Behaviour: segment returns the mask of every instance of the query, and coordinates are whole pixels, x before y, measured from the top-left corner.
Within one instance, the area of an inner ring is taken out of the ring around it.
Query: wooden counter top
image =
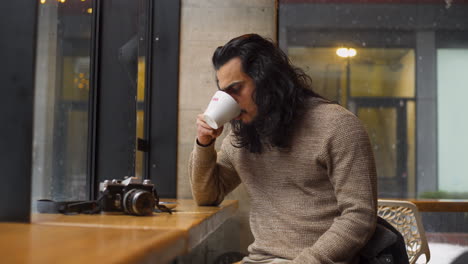
[[[220,206],[197,206],[193,200],[183,199],[179,200],[163,199],[165,201],[176,201],[178,205],[172,214],[164,213],[156,213],[151,216],[144,217],[125,215],[108,215],[104,214],[94,215],[87,215],[83,214],[77,215],[49,214],[32,214],[32,222],[37,224],[50,225],[115,228],[128,229],[159,230],[175,230],[182,231],[188,238],[188,250],[192,249],[202,241],[212,232],[228,219],[234,215],[238,208],[238,202],[231,200],[224,201]]]
[[[32,214],[31,224],[8,223],[0,223],[0,252],[3,256],[0,263],[97,263],[101,264],[110,263],[166,263],[191,250],[219,227],[223,223],[236,213],[238,206],[238,201],[225,201],[219,206],[197,206],[193,200],[172,200],[164,199],[164,201],[176,201],[178,204],[173,213],[156,213],[151,216],[141,217],[137,216],[100,214],[92,215]]]
[[[103,228],[52,226],[32,224],[0,223],[0,241],[1,263],[104,263],[130,263],[152,261],[156,263],[167,263],[185,252],[186,242],[183,238],[182,232],[174,230],[152,230]]]
[[[468,212],[468,200],[459,200],[439,199],[408,199],[408,201],[413,202],[418,208],[419,212]]]
[[[468,212],[468,200],[444,199],[419,199],[409,198],[405,199],[397,198],[380,198],[378,199],[393,200],[397,200],[408,201],[414,203],[420,212]]]

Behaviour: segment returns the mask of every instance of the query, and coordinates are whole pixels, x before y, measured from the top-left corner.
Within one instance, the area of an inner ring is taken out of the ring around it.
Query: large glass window
[[[320,94],[343,105],[360,118],[366,127],[372,144],[377,167],[379,198],[441,199],[468,199],[468,172],[464,166],[468,144],[468,126],[465,117],[468,113],[464,102],[468,96],[467,90],[468,48],[468,5],[466,1],[369,1],[338,1],[298,0],[279,0],[279,45],[289,56],[294,64],[302,68],[312,77],[314,88]],[[431,262],[438,263],[450,263],[462,252],[468,250],[467,227],[467,212],[437,212],[423,212],[423,220],[433,252]]]
[[[468,48],[455,48],[451,49],[447,48],[442,48],[437,50],[437,76],[438,132],[438,147],[440,155],[438,161],[438,172],[439,190],[445,192],[447,196],[451,194],[454,196],[446,198],[456,198],[456,197],[468,199],[468,171],[465,165],[468,147],[468,122],[467,111],[465,103],[468,97]],[[460,122],[460,120],[465,120],[465,122]]]
[[[40,1],[38,15],[37,49],[36,68],[33,155],[33,200],[44,198],[59,200],[87,199],[87,192],[88,122],[88,110],[90,94],[90,65],[93,1]]]
[[[466,81],[460,71],[466,70],[466,49],[468,26],[466,15],[468,5],[464,2],[459,4],[449,1],[423,4],[386,1],[337,1],[332,3],[310,0],[281,0],[279,8],[279,45],[289,56],[294,64],[302,68],[312,77],[314,89],[323,96],[346,107],[360,118],[367,128],[372,143],[377,165],[380,197],[415,198],[432,196],[434,192],[462,192],[468,188],[460,160],[456,163],[468,141],[460,135],[466,134],[466,128],[459,124],[457,129],[452,129],[462,115],[463,85]]]
[[[112,79],[120,82],[120,87],[114,86],[113,91],[108,94],[108,79],[102,80],[102,88],[93,95],[91,79],[91,63],[102,48],[92,44],[96,39],[92,37],[93,32],[99,32],[100,28],[96,28],[93,6],[98,6],[91,0],[69,0],[67,1],[40,1],[38,19],[35,111],[34,122],[33,201],[42,198],[57,200],[85,200],[90,198],[95,179],[91,178],[96,149],[92,142],[93,132],[99,128],[98,117],[100,113],[98,104],[107,105],[117,98],[122,99],[121,109],[137,106],[131,113],[114,111],[116,119],[114,123],[122,122],[126,128],[116,133],[126,139],[126,147],[118,152],[126,158],[127,173],[120,173],[116,175],[106,175],[100,178],[122,178],[126,176],[141,176],[134,168],[142,169],[141,156],[135,166],[135,141],[133,137],[138,126],[138,134],[142,133],[141,125],[143,105],[141,101],[142,93],[138,93],[138,104],[134,101],[138,90],[142,90],[145,83],[144,69],[145,65],[144,58],[137,55],[146,48],[147,8],[147,1],[141,0],[136,4],[129,5],[137,11],[119,6],[107,6],[109,15],[125,12],[121,19],[135,20],[133,24],[126,25],[126,32],[129,36],[117,40],[116,34],[102,35],[105,41],[119,40],[104,59],[119,62],[105,68],[109,72],[121,72],[118,78],[114,75]],[[102,31],[112,32],[116,29],[114,25]],[[101,150],[107,152],[106,145]],[[101,119],[107,119],[104,114]]]
[[[414,143],[415,115],[415,54],[414,49],[404,48],[385,48],[336,45],[330,42],[330,47],[322,47],[289,45],[287,51],[290,58],[296,66],[303,68],[308,75],[312,77],[314,88],[320,94],[349,108],[363,121],[367,128],[374,150],[379,178],[379,191],[381,196],[390,197],[405,197],[409,194],[415,195],[415,154]],[[347,56],[346,52],[342,54],[343,49],[351,49],[352,56]],[[352,42],[352,38],[339,40],[340,43]],[[366,34],[371,38],[377,38],[378,35]],[[321,34],[316,34],[319,39]]]
[[[83,200],[99,198],[98,183],[108,179],[122,179],[127,176],[136,176],[140,178],[157,179],[158,191],[168,197],[175,197],[175,155],[177,115],[177,84],[178,55],[179,1],[124,0],[106,1],[83,0],[49,1],[39,0],[37,40],[34,119],[32,205],[35,211],[35,201],[39,199],[50,199],[58,201]],[[166,117],[164,128],[159,126]]]

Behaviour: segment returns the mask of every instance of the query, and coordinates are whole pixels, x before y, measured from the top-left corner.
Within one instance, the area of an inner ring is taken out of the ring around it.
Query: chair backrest
[[[424,254],[426,258],[426,263],[429,262],[430,256],[429,248],[419,212],[415,204],[407,201],[394,200],[378,199],[378,215],[384,219],[397,229],[401,233],[404,238],[409,259],[409,264],[414,264],[419,257]]]

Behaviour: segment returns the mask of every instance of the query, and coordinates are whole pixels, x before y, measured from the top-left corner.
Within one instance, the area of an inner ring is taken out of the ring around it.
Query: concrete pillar
[[[178,198],[192,198],[188,176],[188,159],[193,146],[196,134],[196,126],[195,122],[197,114],[202,113],[207,105],[212,95],[217,89],[215,82],[215,72],[211,64],[211,58],[216,47],[223,45],[232,38],[248,33],[255,33],[276,40],[276,0],[182,0],[181,17],[181,32],[179,90],[179,124],[178,147]],[[249,230],[248,219],[249,203],[244,189],[241,185],[226,199],[235,199],[240,201],[240,212],[237,217],[226,223],[220,231],[212,236],[213,244],[209,241],[200,247],[207,247],[196,257],[199,262],[193,260],[194,256],[190,257],[193,263],[210,263],[223,251],[246,251],[247,246],[253,241]],[[218,148],[222,138],[216,142]]]

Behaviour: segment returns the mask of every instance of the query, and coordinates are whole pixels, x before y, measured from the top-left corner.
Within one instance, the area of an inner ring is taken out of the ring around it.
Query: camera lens
[[[147,191],[139,189],[132,189],[125,194],[123,199],[124,209],[125,213],[133,215],[152,215],[155,205],[155,200],[153,194]]]

